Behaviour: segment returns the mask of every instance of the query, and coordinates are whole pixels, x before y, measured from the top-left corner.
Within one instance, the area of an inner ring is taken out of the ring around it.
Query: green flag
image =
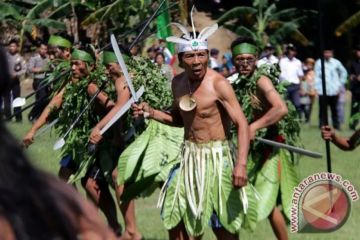
[[[160,39],[164,39],[165,41],[168,36],[172,36],[172,33],[170,25],[169,26],[170,20],[170,15],[167,1],[166,1],[161,8],[160,11],[164,11],[162,14],[157,17],[157,37]],[[172,43],[167,43],[167,48],[172,52],[170,53],[174,54],[174,47]]]

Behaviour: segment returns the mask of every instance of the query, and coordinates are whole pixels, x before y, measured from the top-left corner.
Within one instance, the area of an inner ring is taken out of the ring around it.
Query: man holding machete
[[[290,137],[281,135],[288,132],[284,131],[284,127],[297,127],[295,130],[299,131],[298,124],[293,118],[293,122],[287,121],[289,117],[296,117],[296,111],[292,115],[280,94],[277,82],[279,71],[276,65],[268,64],[263,65],[258,68],[256,66],[258,54],[258,49],[253,40],[246,37],[240,37],[231,44],[231,48],[233,55],[233,62],[238,72],[229,77],[239,101],[244,108],[244,112],[249,122],[250,136],[250,140],[255,140],[250,147],[250,155],[248,169],[250,182],[253,184],[262,197],[261,202],[258,201],[255,207],[258,221],[268,218],[275,234],[278,239],[288,239],[287,233],[286,224],[280,210],[277,205],[282,204],[283,209],[285,216],[289,217],[290,212],[288,207],[291,205],[292,187],[297,186],[297,180],[287,179],[282,170],[285,166],[293,172],[290,154],[286,150],[274,148],[256,140],[256,136],[283,143]],[[288,182],[289,189],[283,189],[282,185],[284,180]],[[250,226],[255,226],[257,222],[253,222]],[[268,173],[273,171],[277,171],[273,174]],[[276,180],[271,177],[276,175]],[[289,134],[297,134],[295,131]],[[291,115],[287,115],[289,110]]]
[[[48,117],[54,110],[59,109],[59,122],[56,127],[61,132],[69,129],[68,123],[74,119],[70,116],[79,113],[75,110],[85,108],[88,103],[87,95],[94,93],[91,83],[89,85],[89,76],[94,67],[94,58],[88,53],[82,50],[74,49],[72,53],[71,61],[72,67],[72,75],[71,82],[67,83],[60,91],[56,93],[46,108],[39,117],[23,140],[24,146],[29,146],[33,141],[33,137],[37,130],[48,121]],[[70,176],[78,171],[81,162],[86,161],[86,157],[83,153],[87,151],[85,145],[87,138],[87,133],[91,126],[88,124],[92,121],[87,118],[91,114],[82,117],[77,124],[80,128],[74,128],[69,135],[70,143],[67,141],[63,151],[63,158],[60,163],[61,165],[59,175],[63,180],[68,181]],[[82,182],[88,194],[91,198],[102,210],[107,218],[109,225],[113,228],[115,232],[120,233],[121,227],[117,221],[116,212],[116,205],[112,197],[106,184],[103,184],[96,180],[97,172],[91,168],[86,175]],[[113,101],[108,101],[108,96],[101,91],[97,96],[97,101],[106,108],[114,105]],[[81,145],[82,150],[74,147]],[[74,97],[77,100],[73,101]]]
[[[114,82],[116,93],[116,100],[114,100],[115,104],[112,108],[94,127],[90,135],[90,143],[102,146],[105,141],[109,142],[108,136],[102,136],[101,131],[104,127],[119,111],[131,97],[129,88],[124,76],[122,73],[116,57],[114,53],[110,51],[102,51],[101,56],[102,64],[106,67],[105,74]],[[125,239],[141,239],[142,237],[137,228],[135,213],[135,200],[126,201],[120,202],[120,198],[125,186],[117,185],[117,175],[118,171],[117,167],[117,163],[119,156],[125,145],[122,134],[123,128],[122,120],[118,120],[110,129],[113,136],[108,145],[107,148],[111,153],[113,165],[112,178],[112,183],[115,190],[117,202],[119,203],[120,209],[123,215],[125,224],[125,230],[122,236]]]

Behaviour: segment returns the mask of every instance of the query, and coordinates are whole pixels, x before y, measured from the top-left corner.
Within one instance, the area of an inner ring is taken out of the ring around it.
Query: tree
[[[34,37],[41,27],[51,28],[60,31],[66,31],[74,37],[74,42],[87,41],[88,35],[94,41],[99,39],[104,42],[107,40],[108,32],[119,34],[129,30],[149,16],[152,12],[155,4],[150,0],[69,0],[41,0],[37,1],[33,0],[13,1],[4,2],[0,2],[0,20],[8,22],[7,25],[11,24],[18,30],[22,44],[26,32],[32,32]],[[85,34],[91,29],[91,34]],[[25,4],[27,6],[21,7]]]
[[[235,7],[222,15],[218,20],[219,24],[239,35],[249,35],[257,42],[258,46],[262,48],[269,42],[275,45],[281,43],[288,37],[290,37],[297,42],[305,46],[309,45],[310,42],[299,30],[300,25],[304,23],[308,16],[314,14],[314,11],[306,10],[300,11],[295,8],[290,8],[278,11],[275,3],[269,4],[268,0],[254,0],[252,6],[253,7],[243,6]]]
[[[358,26],[360,23],[360,11],[358,11],[347,19],[337,27],[335,31],[335,35],[338,37],[342,36],[343,34]]]

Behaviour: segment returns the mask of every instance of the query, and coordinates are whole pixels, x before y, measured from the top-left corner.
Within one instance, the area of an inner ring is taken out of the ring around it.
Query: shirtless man
[[[107,185],[101,183],[95,176],[99,175],[92,171],[88,171],[82,182],[87,194],[104,213],[110,225],[116,233],[120,234],[120,229],[121,227],[117,220],[116,211],[116,206]],[[76,109],[78,106],[71,105],[68,100],[70,97],[65,85],[59,92],[55,94],[48,105],[23,139],[23,142],[26,147],[33,143],[36,131],[40,128],[48,121],[48,117],[52,109],[56,108],[66,112],[72,109]],[[88,81],[88,77],[94,66],[94,59],[90,54],[82,50],[74,49],[72,53],[71,62],[72,76],[71,83],[66,84],[79,84],[79,82],[84,80]],[[79,170],[74,160],[74,155],[69,151],[71,153],[66,154],[60,162],[61,166],[59,172],[59,177],[68,182],[69,176]],[[97,101],[105,108],[115,105],[112,101],[108,101],[107,95],[102,92],[97,95]],[[87,90],[90,95],[97,91],[92,88],[91,83]],[[83,122],[79,122],[78,125],[84,124],[85,119]],[[81,161],[81,160],[85,161],[87,159],[76,159]],[[86,106],[79,106],[82,108]],[[81,151],[78,148],[77,151]]]
[[[233,61],[237,70],[236,74],[232,75],[229,79],[232,83],[240,103],[243,106],[248,106],[243,109],[249,123],[250,135],[250,139],[254,140],[259,130],[266,130],[265,137],[277,141],[284,138],[278,134],[282,125],[276,124],[287,115],[288,109],[284,101],[274,85],[278,81],[274,74],[269,74],[269,69],[276,71],[274,66],[266,66],[256,67],[258,52],[256,45],[252,39],[244,37],[240,37],[231,44],[233,56]],[[248,169],[249,173],[254,173],[255,178],[250,178],[250,182],[260,191],[264,201],[258,203],[257,212],[258,210],[258,221],[268,217],[274,232],[278,239],[287,239],[287,233],[286,224],[280,210],[276,205],[276,201],[279,191],[280,180],[278,179],[273,181],[279,183],[276,186],[270,182],[269,177],[263,179],[263,169],[268,168],[271,163],[276,161],[280,171],[282,165],[278,156],[286,156],[278,154],[281,150],[277,151],[259,143],[253,143],[250,148],[251,160],[255,164],[248,164],[252,166],[255,165],[254,169]],[[262,194],[261,189],[273,190],[271,196],[268,194]],[[273,176],[279,176],[278,172]],[[282,203],[287,200],[282,199]],[[283,211],[288,210],[283,207]],[[264,202],[269,203],[271,204],[264,204]],[[286,217],[289,214],[285,213]]]
[[[241,203],[243,188],[247,182],[246,166],[249,143],[248,127],[247,122],[231,86],[225,78],[208,67],[209,53],[206,40],[197,37],[184,44],[185,40],[177,44],[179,60],[185,71],[174,78],[172,82],[172,89],[174,100],[172,110],[168,113],[151,108],[147,103],[133,104],[134,117],[142,116],[145,112],[149,113],[149,117],[158,121],[172,126],[183,127],[185,132],[183,148],[180,165],[173,169],[159,199],[163,200],[162,209],[162,216],[165,226],[169,231],[169,239],[189,239],[189,236],[200,239],[206,226],[211,219],[217,222],[213,230],[218,239],[238,239],[238,235],[241,225],[241,217],[244,210]],[[228,140],[231,121],[236,125],[238,136],[237,157],[233,158]]]
[[[118,174],[117,164],[120,154],[124,147],[124,143],[121,134],[123,124],[119,120],[112,129],[113,131],[113,139],[107,139],[107,141],[111,141],[108,151],[113,157],[114,168],[112,172],[112,183],[115,189],[116,197],[118,203],[125,222],[125,230],[120,239],[130,239],[137,240],[142,238],[142,237],[137,228],[135,214],[135,200],[133,199],[127,202],[120,202],[120,198],[124,190],[124,186],[119,186],[117,183],[117,172]],[[90,142],[94,144],[99,144],[103,138],[100,131],[113,117],[130,98],[130,93],[125,79],[121,72],[121,70],[114,53],[109,51],[104,51],[102,54],[102,63],[106,66],[105,74],[114,82],[117,99],[112,99],[116,103],[111,109],[96,125],[93,129],[90,136]],[[90,88],[97,88],[93,82],[89,86]],[[93,90],[95,93],[96,89]]]

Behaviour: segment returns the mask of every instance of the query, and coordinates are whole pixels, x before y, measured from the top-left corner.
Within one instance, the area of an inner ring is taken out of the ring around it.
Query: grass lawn
[[[302,179],[314,173],[326,171],[325,143],[321,139],[319,130],[317,127],[317,108],[316,105],[312,117],[312,126],[302,125],[302,136],[304,147],[310,150],[319,152],[324,154],[323,159],[314,159],[306,157],[301,157],[296,168],[301,180]],[[167,233],[163,227],[161,222],[159,209],[156,208],[157,194],[153,194],[150,198],[137,200],[136,205],[137,219],[138,225],[145,239],[167,239]],[[58,162],[60,153],[52,150],[52,147],[57,138],[54,132],[50,131],[39,137],[36,141],[26,152],[28,156],[35,165],[56,175],[59,166]],[[341,175],[344,179],[348,179],[355,187],[360,192],[360,175],[359,171],[360,163],[360,148],[352,152],[343,152],[331,145],[332,169],[333,172]],[[358,224],[360,221],[360,202],[354,202],[352,206],[352,210],[349,218],[343,227],[333,233],[321,234],[290,234],[290,239],[299,239],[303,240],[310,239],[324,239],[328,240],[333,239],[360,239],[360,228]],[[275,239],[268,221],[264,221],[259,223],[255,232],[253,233],[245,231],[241,231],[240,237],[243,239]],[[9,123],[8,126],[12,133],[20,139],[30,129],[30,125],[25,119],[23,123]],[[208,230],[203,239],[215,239],[210,229]],[[340,133],[345,136],[349,136],[352,131],[345,130]],[[346,116],[349,116],[349,107],[347,104]],[[348,129],[346,124],[343,129]],[[119,220],[121,218],[119,213]]]

